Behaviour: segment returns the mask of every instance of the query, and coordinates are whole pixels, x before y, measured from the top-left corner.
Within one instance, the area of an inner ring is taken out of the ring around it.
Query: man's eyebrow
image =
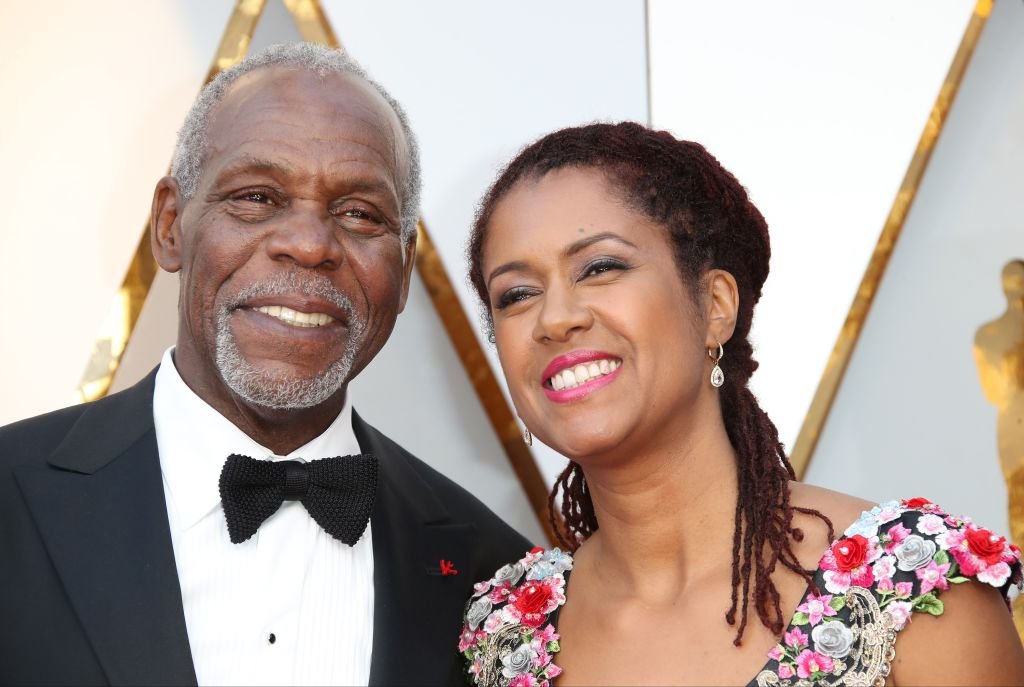
[[[274,172],[285,174],[290,174],[295,170],[292,166],[286,162],[278,160],[272,160],[250,155],[244,155],[226,165],[218,176],[221,178],[234,174],[257,171]]]
[[[593,244],[606,240],[613,240],[636,249],[636,245],[624,238],[613,232],[602,232],[579,240],[566,247],[562,252],[563,257],[569,257],[582,251]],[[528,269],[528,264],[523,261],[512,261],[501,265],[492,270],[487,279],[488,286],[493,279],[502,274],[513,271],[519,271]]]
[[[294,166],[283,160],[274,160],[251,155],[243,155],[227,164],[219,173],[217,179],[222,180],[237,174],[264,172],[286,176],[294,176],[297,172]],[[369,175],[346,178],[346,184],[349,191],[368,193],[390,193],[395,195],[397,201],[399,193],[392,181],[386,178]]]
[[[399,192],[393,183],[388,179],[384,177],[364,176],[358,176],[345,178],[345,188],[350,192],[377,193],[393,193],[397,198]]]

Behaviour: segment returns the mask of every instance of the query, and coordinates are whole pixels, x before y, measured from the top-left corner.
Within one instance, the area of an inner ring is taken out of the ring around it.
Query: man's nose
[[[327,210],[311,202],[294,202],[288,213],[282,217],[267,241],[267,251],[273,259],[289,261],[300,267],[336,269],[344,262],[344,248],[339,239],[338,228]]]
[[[546,291],[543,296],[543,300],[533,333],[534,339],[539,342],[550,341],[565,342],[576,334],[590,329],[593,324],[593,313],[590,307],[581,301],[571,288],[553,288]]]

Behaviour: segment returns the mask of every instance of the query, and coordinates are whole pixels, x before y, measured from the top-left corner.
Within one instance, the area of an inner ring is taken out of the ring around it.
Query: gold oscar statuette
[[[1002,270],[1002,286],[1007,299],[1007,309],[1000,317],[981,326],[976,333],[974,344],[974,355],[985,397],[998,410],[997,439],[999,458],[1008,489],[1011,535],[1015,544],[1024,548],[1024,260],[1012,260]],[[1014,600],[1014,618],[1020,635],[1024,640],[1024,594]]]

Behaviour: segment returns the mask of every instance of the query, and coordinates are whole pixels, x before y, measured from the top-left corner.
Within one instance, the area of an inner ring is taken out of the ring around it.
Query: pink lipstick
[[[621,363],[621,359],[609,353],[595,350],[577,350],[557,357],[550,362],[542,374],[541,385],[548,398],[555,402],[564,403],[578,400],[611,383],[617,376]]]

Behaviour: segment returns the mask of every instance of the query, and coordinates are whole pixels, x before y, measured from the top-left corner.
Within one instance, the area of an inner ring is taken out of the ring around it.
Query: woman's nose
[[[593,314],[589,306],[578,299],[570,289],[549,289],[544,295],[544,299],[534,329],[534,339],[538,341],[567,341],[576,333],[587,330],[593,325]]]

